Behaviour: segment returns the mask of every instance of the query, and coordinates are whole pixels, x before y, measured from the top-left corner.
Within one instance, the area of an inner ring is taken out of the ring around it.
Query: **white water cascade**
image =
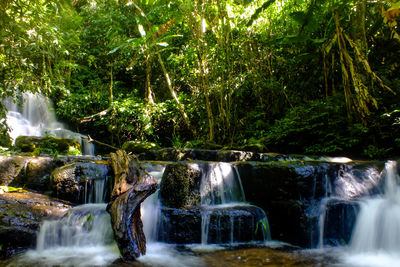
[[[14,104],[9,98],[4,103],[8,111],[6,118],[7,124],[10,128],[9,134],[14,143],[17,137],[22,135],[27,136],[42,136],[49,135],[57,137],[74,139],[81,143],[82,151],[84,155],[94,155],[94,145],[88,142],[87,136],[65,129],[64,125],[56,120],[56,118],[52,104],[49,99],[39,94],[26,93],[22,94],[21,105]]]
[[[210,221],[212,214],[224,209],[236,209],[248,205],[245,201],[245,196],[239,173],[236,166],[225,162],[220,162],[218,163],[211,163],[208,170],[203,172],[201,180],[200,189],[201,202],[200,207],[204,208],[201,212],[201,245],[205,246],[209,244]],[[236,212],[229,213],[230,236],[228,244],[235,244],[234,236],[235,228],[242,223],[240,218]],[[257,227],[259,226],[263,233],[264,237],[264,241],[270,240],[270,233],[268,221],[264,213],[263,219],[257,223]]]
[[[358,215],[350,244],[350,254],[346,260],[349,265],[374,266],[400,266],[400,178],[397,171],[397,165],[395,161],[388,161],[385,165],[385,183],[384,194],[371,197],[364,199],[360,204],[360,211]]]
[[[245,198],[244,193],[239,174],[236,167],[229,163],[223,162],[218,163],[214,163],[210,164],[210,168],[208,171],[204,171],[202,175],[200,188],[201,202],[201,206],[224,204],[229,204],[233,203],[244,202]]]
[[[109,264],[119,258],[119,251],[114,239],[110,220],[110,216],[106,211],[106,204],[86,204],[75,207],[69,210],[68,214],[61,220],[48,220],[43,222],[37,237],[37,246],[35,250],[31,250],[21,257],[20,262],[22,266],[44,266],[64,266],[67,262],[67,266],[97,266]]]
[[[361,203],[361,209],[359,213],[351,242],[351,249],[355,252],[369,252],[382,251],[396,253],[400,253],[400,195],[399,176],[396,170],[396,162],[392,161],[388,161],[385,166],[386,173],[385,190],[384,195],[379,196],[367,199]]]
[[[180,253],[174,248],[174,245],[158,242],[157,239],[161,214],[161,203],[159,197],[159,188],[155,193],[146,198],[141,205],[141,217],[143,224],[143,228],[146,238],[146,254],[138,258],[137,260],[146,266],[179,267],[201,267],[205,265],[200,259],[194,256]],[[144,164],[148,173],[157,179],[159,186],[165,169],[165,165],[161,164]]]

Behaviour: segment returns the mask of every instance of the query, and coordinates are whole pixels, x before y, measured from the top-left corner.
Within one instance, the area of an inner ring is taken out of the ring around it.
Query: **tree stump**
[[[125,151],[119,150],[111,154],[110,164],[114,172],[114,186],[111,196],[111,200],[107,207],[107,211],[110,213],[114,236],[122,256],[125,261],[132,261],[141,255],[146,254],[146,239],[143,230],[143,225],[141,219],[140,204],[149,196],[156,191],[158,185],[156,179],[145,172],[136,159],[130,159]]]

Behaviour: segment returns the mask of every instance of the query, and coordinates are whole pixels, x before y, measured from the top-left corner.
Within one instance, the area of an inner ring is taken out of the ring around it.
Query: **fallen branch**
[[[106,115],[110,110],[111,112],[111,108],[109,108],[93,115],[82,118],[77,119],[78,123],[82,124],[83,123],[89,122],[93,120],[98,117],[102,117]]]
[[[90,135],[88,135],[88,142],[91,143],[97,144],[103,146],[116,150],[118,150],[121,149],[116,147],[102,142],[92,139]]]
[[[104,143],[93,139],[89,134],[87,137],[88,138],[88,142],[91,143],[92,143],[103,146],[116,150],[121,150],[120,148]],[[138,162],[140,162],[137,156],[135,155],[130,152],[130,153],[127,154],[135,158],[138,163],[141,164]]]

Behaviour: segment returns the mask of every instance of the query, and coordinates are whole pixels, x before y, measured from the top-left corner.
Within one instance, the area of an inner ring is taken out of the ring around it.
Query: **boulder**
[[[18,136],[15,141],[15,146],[23,152],[34,152],[38,154],[54,154],[71,155],[82,154],[81,150],[81,146],[79,142],[73,139],[52,137],[48,136],[43,137],[37,136]]]
[[[9,185],[21,175],[25,172],[25,168],[27,163],[31,159],[28,157],[16,156],[12,157],[8,156],[0,156],[0,185]]]
[[[36,241],[36,234],[42,220],[52,218],[61,218],[67,211],[71,207],[69,203],[54,199],[40,194],[29,192],[22,193],[6,193],[0,194],[0,258],[5,258],[30,248],[35,247]]]
[[[268,239],[269,229],[268,222],[262,209],[255,206],[247,205],[223,207],[204,206],[190,207],[181,209],[162,207],[158,240],[169,243],[182,244],[202,243],[203,242],[210,244],[228,244],[248,242],[262,242]]]
[[[107,186],[111,179],[110,167],[106,163],[86,162],[74,162],[55,169],[51,174],[51,180],[52,188],[58,198],[76,203],[101,202],[109,199],[110,192]]]
[[[280,161],[278,162],[254,163],[241,162],[236,164],[239,173],[241,178],[247,201],[264,209],[269,219],[273,239],[280,240],[304,247],[314,247],[318,241],[318,225],[320,200],[327,194],[327,190],[329,186],[327,177],[336,177],[340,168],[340,164],[333,164],[313,162],[291,161],[288,162]]]
[[[188,206],[195,205],[200,202],[200,187],[202,171],[197,164],[174,163],[167,165],[162,178],[162,182],[160,188],[160,195],[164,206],[175,208],[179,208],[184,206]]]
[[[65,165],[66,161],[61,159],[57,159],[50,157],[32,157],[25,163],[25,167],[23,172],[21,172],[17,179],[10,183],[11,186],[22,187],[34,190],[38,192],[51,194],[52,189],[51,185],[50,174],[58,167]]]
[[[81,190],[83,190],[81,186],[79,185],[79,181],[75,175],[76,163],[72,163],[58,168],[52,172],[51,177],[52,185],[56,194],[58,198],[70,201],[74,203],[79,203],[79,198]]]

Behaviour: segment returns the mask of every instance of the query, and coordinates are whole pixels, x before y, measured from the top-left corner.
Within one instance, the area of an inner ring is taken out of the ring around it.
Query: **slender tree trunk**
[[[205,48],[203,44],[204,36],[203,28],[205,24],[205,21],[203,5],[203,0],[197,1],[194,9],[190,14],[189,21],[191,25],[192,31],[193,36],[196,41],[196,46],[198,61],[198,66],[200,75],[199,80],[199,86],[200,90],[204,93],[207,113],[208,122],[209,130],[209,134],[208,138],[210,142],[215,140],[214,125],[214,119],[213,114],[210,97],[210,93],[208,85],[208,79],[207,62],[205,54]],[[196,19],[200,16],[200,20]]]
[[[352,19],[353,29],[352,37],[353,39],[356,43],[361,53],[364,57],[367,57],[367,50],[368,52],[366,33],[366,27],[365,23],[366,19],[366,0],[357,0],[355,8],[356,8],[356,12],[353,17]]]
[[[170,92],[173,98],[177,104],[177,106],[183,118],[186,125],[187,125],[188,129],[194,133],[195,133],[195,129],[192,129],[191,127],[189,118],[180,102],[176,93],[172,86],[172,84],[168,73],[166,69],[160,54],[157,50],[156,54],[157,52],[158,59],[163,71],[164,77],[165,79]]]
[[[113,104],[113,69],[111,65],[110,76],[110,85],[109,89],[110,95],[110,105],[112,108]]]
[[[146,99],[148,104],[153,104],[154,102],[154,95],[151,87],[151,83],[150,74],[151,76],[150,69],[150,55],[147,51],[145,55],[146,71]]]

